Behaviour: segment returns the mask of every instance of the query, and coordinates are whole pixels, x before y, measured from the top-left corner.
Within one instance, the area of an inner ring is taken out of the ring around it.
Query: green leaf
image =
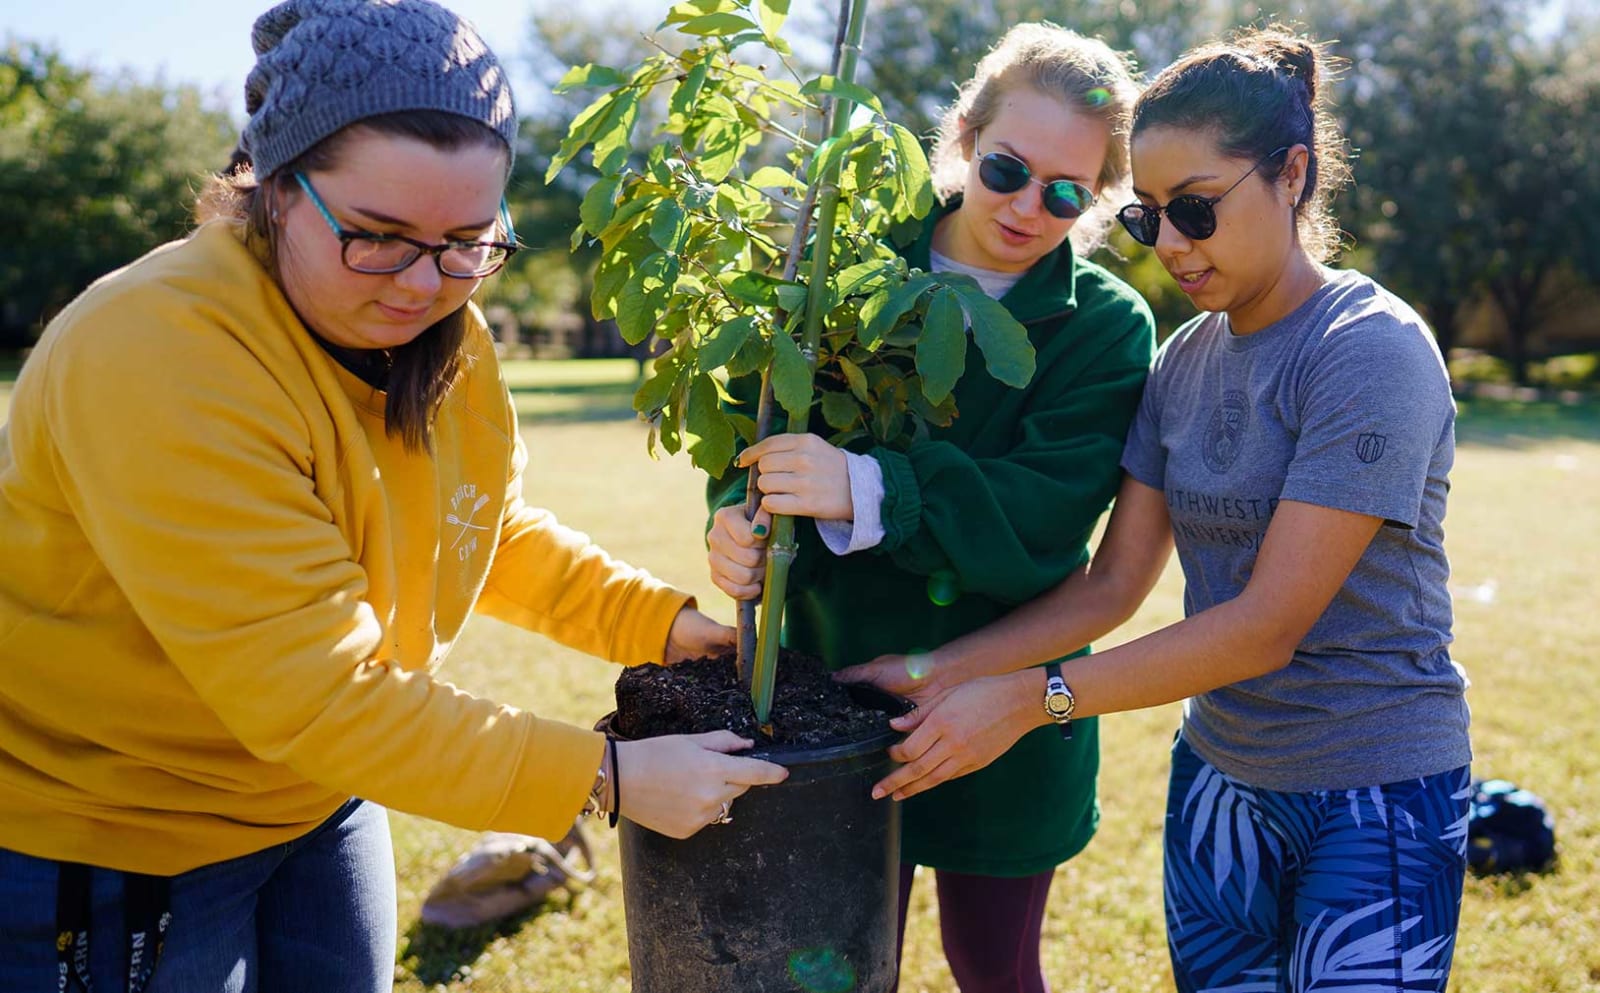
[[[872,428],[879,440],[885,443],[893,443],[900,432],[904,422],[906,408],[896,389],[888,389],[879,395],[873,409]]]
[[[734,10],[738,9],[738,4],[733,0],[685,0],[674,5],[669,11],[663,24],[668,25],[684,22],[706,14]]]
[[[613,87],[625,83],[627,76],[611,67],[590,63],[582,66],[573,66],[557,83],[551,92],[558,94],[563,94],[572,90],[583,88]]]
[[[826,423],[836,430],[846,430],[855,425],[860,418],[861,411],[853,397],[849,393],[827,392],[821,396],[821,413]]]
[[[632,220],[661,202],[662,198],[659,186],[641,181],[629,182],[625,180],[619,201],[606,229],[600,232],[601,239],[611,246],[619,242],[629,230]]]
[[[808,172],[809,181],[813,184],[824,181],[827,177],[836,175],[843,156],[848,150],[848,144],[836,138],[828,138],[817,149]]]
[[[947,427],[953,422],[956,410],[953,396],[948,396],[937,406],[930,403],[921,390],[912,390],[908,401],[909,409],[924,422],[939,427]]]
[[[595,161],[615,168],[626,158],[632,139],[632,132],[639,115],[639,92],[631,88],[620,93],[602,122],[596,127],[593,137],[593,154]]]
[[[807,423],[807,415],[812,399],[812,371],[793,338],[786,334],[778,334],[773,337],[772,373],[773,396],[789,415],[791,425],[802,427]]]
[[[742,302],[759,306],[776,307],[778,303],[778,287],[792,285],[772,276],[757,271],[742,271],[718,275],[718,282],[729,295]]]
[[[907,282],[891,290],[878,290],[863,304],[861,314],[863,323],[857,337],[863,344],[869,347],[885,338],[903,316],[914,307],[919,299],[933,284],[932,277],[924,273],[918,273],[910,278]]]
[[[682,448],[682,439],[679,419],[668,416],[662,416],[658,423],[660,441],[663,449],[670,455],[676,455]],[[671,403],[672,409],[678,409],[679,403]]]
[[[633,409],[647,419],[659,415],[667,403],[681,368],[675,364],[663,360],[655,363],[649,375],[636,391],[633,398]]]
[[[767,37],[776,38],[789,14],[790,4],[789,0],[757,0],[756,11],[762,30]]]
[[[948,396],[963,372],[967,344],[963,311],[954,291],[943,287],[935,290],[930,298],[921,334],[916,343],[915,366],[922,379],[922,392],[932,404],[938,404]]]
[[[594,183],[586,193],[580,207],[580,217],[582,224],[591,234],[599,235],[610,222],[616,211],[616,195],[621,181],[620,177],[607,176]]]
[[[796,189],[803,185],[790,171],[777,166],[768,165],[757,169],[755,173],[751,175],[747,181],[752,186],[764,188],[777,188]]]
[[[806,304],[809,294],[809,288],[796,284],[782,284],[777,287],[777,295],[779,307],[787,313],[794,314],[802,310]]]
[[[863,404],[870,404],[870,393],[866,376],[857,364],[840,354],[837,358],[837,362],[844,376],[852,394]]]
[[[575,117],[551,161],[544,178],[546,185],[550,184],[555,177],[578,152],[593,139],[597,129],[605,120],[617,98],[617,93],[609,92],[601,95]]]
[[[892,274],[895,270],[892,264],[880,261],[867,261],[850,266],[837,272],[835,276],[836,294],[841,299],[860,293],[873,283]]]
[[[898,124],[891,124],[889,138],[895,154],[895,162],[892,175],[900,209],[896,211],[896,218],[924,217],[932,207],[934,199],[928,162],[921,145],[910,131]]]
[[[876,176],[876,171],[883,159],[883,148],[880,142],[867,142],[856,149],[852,154],[849,161],[851,178],[856,189],[865,189],[871,186]]]
[[[807,81],[801,88],[801,93],[808,96],[823,95],[869,108],[881,116],[885,114],[880,101],[871,91],[862,86],[825,74]]]
[[[692,210],[702,210],[713,202],[717,193],[717,187],[711,184],[696,181],[692,181],[687,185],[683,200],[685,206]]]
[[[731,35],[743,31],[759,31],[758,25],[744,17],[730,12],[719,12],[698,16],[678,25],[678,30],[685,34],[706,37]]]
[[[699,346],[699,368],[706,372],[725,366],[744,344],[754,330],[756,319],[752,316],[741,316],[724,322],[708,333]]]
[[[603,155],[595,155],[593,163],[595,170],[603,176],[607,176],[621,173],[631,154],[631,147],[626,143],[608,144],[608,151]]]
[[[700,137],[700,157],[698,161],[699,172],[708,181],[720,183],[736,166],[745,146],[746,129],[734,116],[710,120]]]
[[[989,374],[1006,385],[1020,390],[1030,382],[1035,372],[1036,352],[1028,338],[1026,329],[997,301],[978,289],[965,289],[959,286],[954,288],[972,328],[975,342],[983,352]]]
[[[760,335],[751,335],[730,361],[725,365],[729,378],[737,378],[765,369],[770,361],[771,349],[764,337]]]
[[[726,470],[734,452],[735,431],[720,406],[717,385],[711,376],[702,373],[695,377],[689,388],[685,418],[685,439],[694,464],[710,475],[720,477]]]
[[[757,427],[754,419],[744,414],[731,411],[724,411],[728,421],[746,445],[753,444],[758,440],[756,436]]]
[[[677,253],[687,229],[686,213],[678,203],[669,200],[663,203],[652,217],[650,228],[650,239],[666,253]]]
[[[631,344],[639,344],[649,336],[666,307],[678,268],[678,260],[662,253],[656,253],[643,260],[623,288],[618,300],[616,321],[624,339]]]
[[[707,77],[708,67],[704,61],[693,66],[685,75],[684,79],[674,88],[669,106],[672,114],[687,116],[693,112]]]
[[[591,295],[591,307],[594,318],[599,320],[615,316],[618,298],[633,274],[632,257],[625,252],[618,251],[607,254],[598,266]]]

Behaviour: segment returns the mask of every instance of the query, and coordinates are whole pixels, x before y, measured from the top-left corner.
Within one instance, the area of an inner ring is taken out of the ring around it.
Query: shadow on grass
[[[543,903],[526,911],[475,928],[455,929],[438,927],[414,921],[401,937],[399,963],[418,980],[427,986],[471,981],[474,964],[497,939],[515,937],[528,922],[544,914],[570,912],[580,893],[561,890],[566,896],[554,895]]]
[[[1498,898],[1516,898],[1531,891],[1544,880],[1558,876],[1561,865],[1559,855],[1548,864],[1537,870],[1523,869],[1500,872],[1469,870],[1469,878],[1492,890],[1493,895]]]
[[[1587,399],[1572,404],[1546,400],[1530,402],[1479,398],[1458,399],[1457,441],[1464,445],[1483,445],[1514,449],[1525,448],[1539,442],[1560,439],[1600,441],[1600,399]]]

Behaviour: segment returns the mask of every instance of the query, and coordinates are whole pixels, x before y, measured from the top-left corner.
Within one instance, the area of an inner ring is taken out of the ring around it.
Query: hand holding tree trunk
[[[790,46],[779,36],[788,0],[694,0],[673,6],[663,24],[694,41],[680,54],[664,50],[627,71],[589,64],[569,71],[557,90],[594,86],[605,91],[576,118],[550,167],[547,182],[587,146],[601,175],[584,199],[574,245],[590,237],[604,246],[591,305],[596,318],[614,317],[630,344],[653,336],[670,344],[635,397],[635,409],[652,424],[649,450],[688,451],[695,465],[719,477],[727,470],[737,444],[767,436],[779,407],[793,430],[807,430],[815,408],[836,446],[863,440],[901,447],[957,416],[951,390],[964,371],[967,329],[973,330],[991,375],[1012,386],[1023,387],[1033,375],[1034,353],[1023,328],[967,276],[912,271],[887,243],[896,231],[911,230],[934,204],[926,156],[913,134],[885,118],[877,97],[851,81],[865,23],[865,0],[843,0],[831,73],[803,78],[789,62]],[[759,723],[768,723],[789,564],[795,548],[793,519],[774,519],[756,658],[741,650],[741,674],[750,684]],[[669,111],[658,142],[639,154],[631,150],[640,105],[657,88],[666,91]],[[755,412],[734,408],[725,380],[760,371],[763,401]],[[775,77],[734,57],[736,48],[759,43],[774,52],[787,77]],[[751,619],[741,613],[741,645],[747,644]]]

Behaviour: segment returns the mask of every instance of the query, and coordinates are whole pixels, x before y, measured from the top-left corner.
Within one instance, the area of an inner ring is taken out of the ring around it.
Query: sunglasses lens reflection
[[[1125,206],[1118,214],[1118,219],[1131,237],[1141,244],[1152,247],[1158,238],[1160,219],[1156,212],[1138,204]]]
[[[1216,216],[1212,204],[1197,197],[1181,196],[1174,199],[1168,206],[1166,210],[1167,217],[1176,228],[1188,238],[1202,240],[1209,238],[1215,231]]]
[[[1046,209],[1056,216],[1063,219],[1072,219],[1081,215],[1089,207],[1089,198],[1085,195],[1087,191],[1077,184],[1069,181],[1062,180],[1048,184],[1044,198]]]
[[[986,187],[995,193],[1013,193],[1023,188],[1027,183],[1030,175],[1026,165],[1014,157],[993,151],[981,158],[979,166],[979,177]]]

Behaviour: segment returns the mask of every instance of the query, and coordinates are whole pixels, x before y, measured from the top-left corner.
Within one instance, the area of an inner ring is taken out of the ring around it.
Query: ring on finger
[[[708,823],[713,824],[724,824],[731,823],[732,819],[731,812],[731,807],[732,799],[722,801],[717,815]]]

